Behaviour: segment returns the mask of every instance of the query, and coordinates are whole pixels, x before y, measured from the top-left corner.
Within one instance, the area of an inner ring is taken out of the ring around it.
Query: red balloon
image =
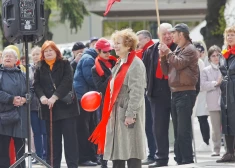
[[[101,101],[102,97],[100,93],[95,91],[91,91],[86,93],[82,96],[81,100],[81,104],[82,108],[88,112],[93,112],[98,109],[101,103]]]

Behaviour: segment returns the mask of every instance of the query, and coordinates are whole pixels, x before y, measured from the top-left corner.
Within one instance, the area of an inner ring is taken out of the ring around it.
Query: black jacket
[[[79,111],[78,104],[77,100],[75,98],[73,104],[68,105],[60,100],[61,98],[65,97],[72,88],[73,76],[72,69],[69,62],[66,60],[56,60],[56,62],[54,63],[52,71],[50,70],[49,65],[47,65],[45,61],[41,61],[35,72],[34,79],[34,86],[35,92],[39,99],[43,96],[45,96],[49,99],[53,94],[55,95],[60,99],[55,102],[55,103],[52,110],[53,110],[53,121],[57,120],[64,119],[72,117],[77,116],[79,115]],[[42,119],[49,120],[49,109],[47,105],[42,105],[41,103],[41,109]],[[50,72],[57,89],[54,91],[53,85],[49,75]]]
[[[98,92],[101,92],[104,98],[105,93],[109,78],[111,74],[111,70],[107,67],[105,65],[100,59],[99,62],[104,72],[104,75],[103,76],[99,76],[99,75],[96,69],[96,65],[95,64],[92,68],[92,74],[93,80]],[[112,64],[112,68],[114,66],[116,62],[113,60],[108,61]]]
[[[77,64],[77,62],[73,60],[73,61],[70,62],[71,67],[73,68],[73,72],[75,72]]]
[[[222,130],[223,134],[230,135],[235,135],[235,55],[231,55],[228,59],[225,60],[225,64],[223,66],[222,64],[220,68],[223,78],[223,80],[221,84],[221,106],[222,116],[221,114],[222,120]],[[226,105],[227,103],[227,107],[226,109]],[[227,88],[227,92],[226,90]]]
[[[150,98],[161,96],[166,94],[167,92],[170,97],[170,89],[168,84],[168,80],[164,79],[160,79],[156,78],[156,69],[161,67],[157,67],[159,58],[159,52],[158,47],[159,43],[155,43],[155,44],[149,47],[143,54],[143,63],[145,64],[147,76],[147,96]],[[172,50],[170,51],[174,51],[176,49],[177,45],[173,43],[170,48]]]

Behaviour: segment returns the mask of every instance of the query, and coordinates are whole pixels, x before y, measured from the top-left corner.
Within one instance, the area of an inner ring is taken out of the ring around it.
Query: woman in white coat
[[[204,68],[201,74],[201,89],[205,91],[207,91],[206,99],[208,111],[209,111],[211,120],[212,127],[212,131],[213,151],[212,156],[218,156],[220,155],[221,141],[221,116],[220,99],[221,95],[220,84],[222,80],[221,71],[220,73],[219,66],[221,49],[218,46],[214,45],[209,48],[208,53],[208,57],[210,64],[208,67]]]
[[[210,129],[209,125],[208,120],[209,113],[206,107],[206,91],[205,91],[200,88],[200,91],[198,95],[195,103],[194,110],[199,122],[200,126],[200,130],[202,135],[203,141],[203,143],[201,144],[197,150],[200,151],[211,151],[211,148],[209,144],[210,136]],[[202,60],[204,56],[205,49],[201,43],[202,42],[195,42],[194,44],[197,49],[199,52],[199,57],[198,62],[200,73],[200,77],[202,72],[202,71],[205,67],[204,61]]]

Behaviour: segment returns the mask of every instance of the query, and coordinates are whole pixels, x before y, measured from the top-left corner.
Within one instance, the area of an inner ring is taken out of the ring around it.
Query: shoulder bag
[[[66,96],[60,99],[61,101],[67,104],[72,104],[74,99],[74,95],[73,84],[72,85],[72,90],[70,91],[69,92]],[[49,73],[50,79],[55,90],[56,90],[56,86],[52,78],[51,73]]]

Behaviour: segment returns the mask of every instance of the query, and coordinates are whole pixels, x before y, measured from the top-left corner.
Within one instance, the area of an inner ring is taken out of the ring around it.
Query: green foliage
[[[82,23],[84,19],[84,16],[89,14],[87,10],[84,5],[83,1],[79,0],[56,0],[58,6],[61,11],[60,15],[61,17],[61,22],[63,23],[66,21],[64,20],[69,20],[70,24],[70,29],[75,29],[75,32],[77,32],[77,28],[82,26]]]
[[[50,9],[56,9],[57,5],[56,1],[54,0],[45,0],[44,3],[44,8],[45,10]]]
[[[224,17],[224,13],[225,7],[224,5],[222,6],[221,7],[219,11],[218,23],[219,24],[215,26],[217,27],[213,30],[211,32],[212,35],[222,35],[226,27],[226,22]]]

